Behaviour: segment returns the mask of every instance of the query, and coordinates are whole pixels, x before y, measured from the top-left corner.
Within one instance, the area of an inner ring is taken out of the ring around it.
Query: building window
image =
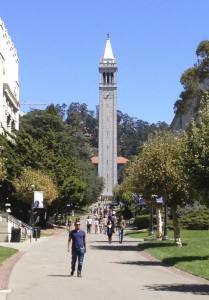
[[[10,125],[11,117],[9,114],[7,117],[7,126],[9,126]]]
[[[111,83],[115,82],[114,81],[114,76],[112,72],[111,74]]]
[[[105,85],[106,81],[106,73],[103,73],[103,82]]]

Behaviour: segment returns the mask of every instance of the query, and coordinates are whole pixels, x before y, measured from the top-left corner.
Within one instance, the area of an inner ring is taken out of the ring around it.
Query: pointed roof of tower
[[[113,53],[110,41],[109,34],[107,34],[107,39],[104,53],[103,60],[103,61],[108,62],[114,62],[115,59]]]

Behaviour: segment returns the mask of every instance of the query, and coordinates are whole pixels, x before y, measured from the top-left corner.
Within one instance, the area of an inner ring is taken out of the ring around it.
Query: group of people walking
[[[101,213],[99,216],[95,214],[93,220],[91,216],[88,216],[86,221],[87,231],[88,234],[92,233],[92,228],[94,224],[94,232],[95,234],[99,233],[103,233],[107,235],[109,243],[113,242],[112,241],[112,235],[118,231],[119,240],[119,244],[123,242],[124,230],[126,226],[126,223],[122,215],[118,218],[117,219],[116,214],[114,210],[110,210],[108,214],[102,215]]]
[[[126,228],[126,223],[122,215],[117,219],[115,211],[113,208],[112,210],[106,211],[104,215],[102,214],[102,210],[100,210],[100,214],[94,212],[94,216],[93,218],[89,215],[86,220],[87,234],[91,234],[92,230],[92,225],[94,225],[94,230],[95,234],[99,233],[103,233],[107,235],[109,243],[112,243],[112,237],[114,233],[118,231],[119,243],[123,243],[124,232],[125,226]],[[77,273],[77,277],[82,277],[82,268],[84,257],[85,252],[86,254],[86,235],[85,231],[81,230],[80,225],[80,218],[77,218],[74,224],[75,229],[72,229],[73,223],[71,219],[69,218],[66,225],[68,233],[68,239],[67,248],[68,252],[71,252],[71,276],[73,276],[75,271],[77,259],[78,260]]]

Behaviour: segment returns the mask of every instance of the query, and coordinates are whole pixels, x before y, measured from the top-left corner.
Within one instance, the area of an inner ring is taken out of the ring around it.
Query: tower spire
[[[110,40],[109,35],[108,33],[107,35],[107,39],[104,53],[103,60],[105,62],[114,62],[115,59],[113,53]]]

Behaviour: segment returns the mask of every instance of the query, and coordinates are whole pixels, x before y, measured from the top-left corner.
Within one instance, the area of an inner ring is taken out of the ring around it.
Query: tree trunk
[[[180,236],[180,230],[178,218],[177,209],[177,205],[173,205],[172,207],[173,221],[174,231],[174,235],[175,245],[178,246],[182,246],[182,244]]]
[[[158,238],[162,238],[162,223],[163,225],[162,220],[161,210],[160,208],[156,208],[157,222],[157,233],[156,237]]]

